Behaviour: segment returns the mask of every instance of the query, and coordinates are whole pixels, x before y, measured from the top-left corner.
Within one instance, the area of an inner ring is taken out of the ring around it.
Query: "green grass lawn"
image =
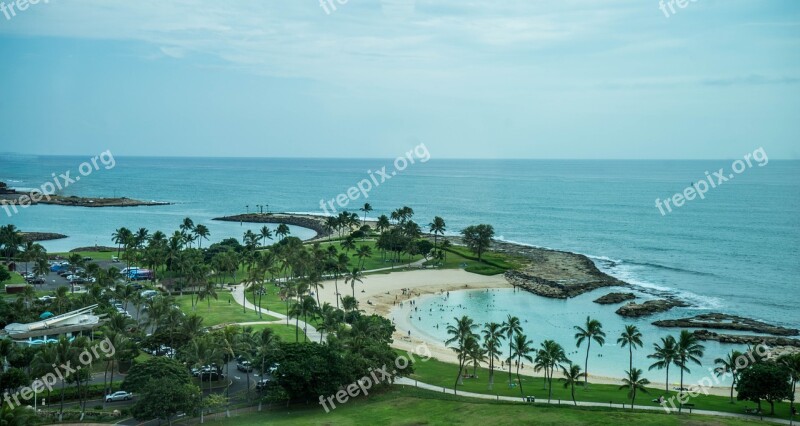
[[[462,425],[526,425],[535,424],[558,425],[710,425],[729,425],[733,426],[755,424],[748,421],[704,416],[670,415],[654,412],[633,412],[600,408],[578,408],[563,406],[532,406],[521,403],[499,402],[462,398],[411,388],[396,386],[387,391],[372,394],[367,398],[358,398],[339,405],[327,414],[317,401],[287,408],[282,407],[223,420],[215,420],[214,424],[239,426],[268,424],[281,425]]]
[[[10,276],[11,276],[9,280],[3,282],[4,285],[9,284],[25,284],[26,282],[25,280],[20,273],[14,272],[9,272]]]
[[[73,254],[77,253],[84,257],[90,257],[94,260],[111,260],[111,258],[117,256],[117,251],[109,252],[87,251],[81,251],[79,252],[68,252],[50,253],[50,255],[56,255],[60,256],[64,258],[68,258]]]
[[[255,331],[259,331],[268,328],[272,329],[281,340],[285,342],[296,342],[296,331],[298,331],[297,336],[299,336],[299,340],[303,342],[303,337],[304,333],[301,327],[299,331],[292,320],[288,326],[284,323],[278,324],[268,324],[249,326]]]
[[[501,371],[495,370],[495,381],[494,390],[488,391],[488,368],[477,368],[477,379],[464,379],[464,384],[457,389],[470,392],[504,396],[521,397],[523,394],[527,396],[535,396],[537,400],[547,399],[548,391],[544,389],[545,380],[540,377],[522,376],[523,393],[521,394],[519,386],[512,388],[508,386],[508,369]],[[458,365],[441,362],[435,359],[415,363],[415,373],[411,378],[429,384],[452,389],[458,372]],[[630,403],[626,389],[620,390],[618,385],[590,384],[586,390],[581,386],[576,386],[575,391],[576,400],[605,403],[611,402],[615,404]],[[711,395],[707,396],[701,394],[688,402],[695,404],[694,409],[730,412],[744,415],[744,407],[755,408],[756,404],[745,401],[738,401],[732,404],[729,397]],[[563,383],[558,380],[561,376],[558,371],[553,380],[552,400],[566,402],[571,402],[570,390],[563,387]],[[672,392],[666,395],[663,388],[650,388],[647,394],[637,394],[636,404],[657,406],[652,400],[663,394],[667,398],[678,393]],[[776,417],[789,419],[789,403],[775,403]],[[762,409],[769,410],[769,404],[762,401]],[[512,378],[516,383],[516,371],[512,369]],[[531,368],[527,366],[521,373]],[[472,374],[471,366],[467,373]],[[676,397],[675,406],[679,405]]]
[[[231,294],[226,292],[219,292],[219,299],[210,299],[210,310],[208,299],[197,302],[196,308],[193,312],[191,304],[191,297],[187,295],[175,297],[176,303],[187,315],[194,313],[204,318],[203,325],[210,326],[226,323],[236,322],[269,321],[277,320],[277,318],[264,314],[263,313],[261,319],[258,314],[251,310],[243,311],[242,306],[232,300]]]
[[[373,250],[370,258],[365,258],[363,266],[364,270],[370,270],[391,267],[392,263],[387,261],[390,256],[391,258],[391,253],[387,253],[387,260],[384,260],[381,251],[375,246],[376,242],[373,240],[366,240],[364,241],[356,240],[355,245],[357,249],[363,245],[368,246]],[[410,256],[404,254],[401,258],[400,262],[394,264],[397,266],[413,262],[422,259],[422,255]],[[355,268],[360,260],[354,255],[356,251],[350,250],[347,254],[351,257],[349,265],[350,269]],[[339,252],[345,252],[341,246],[341,242],[335,242],[330,243],[326,242],[320,244],[324,250],[331,245],[335,246]]]
[[[485,275],[494,275],[502,273],[510,269],[516,269],[522,266],[522,260],[510,255],[503,253],[491,252],[491,251],[483,253],[481,262],[478,262],[477,256],[465,247],[455,246],[451,246],[448,250],[448,264],[452,263],[449,257],[455,257],[454,261],[459,261],[458,267],[462,267],[462,264],[466,263],[465,271]]]

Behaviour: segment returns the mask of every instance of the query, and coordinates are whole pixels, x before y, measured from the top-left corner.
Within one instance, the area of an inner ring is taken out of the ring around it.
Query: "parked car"
[[[33,277],[25,280],[30,284],[43,284],[47,281],[42,277]]]
[[[45,303],[53,301],[57,298],[56,297],[47,295],[40,297],[38,300]]]
[[[271,382],[271,379],[263,379],[261,380],[260,380],[256,383],[255,388],[257,390],[263,390],[267,388]]]
[[[111,394],[105,396],[105,402],[124,401],[130,401],[133,397],[133,393],[129,393],[125,391],[118,391]]]
[[[244,372],[249,372],[253,371],[253,367],[251,363],[248,361],[241,361],[237,363],[237,370]]]

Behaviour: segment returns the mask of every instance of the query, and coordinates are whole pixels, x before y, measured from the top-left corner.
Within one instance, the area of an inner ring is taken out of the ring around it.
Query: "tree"
[[[637,391],[641,391],[645,393],[649,393],[644,387],[650,383],[648,379],[642,377],[643,373],[641,369],[633,369],[635,370],[626,371],[627,377],[623,379],[623,385],[618,389],[622,389],[626,388],[629,389],[628,396],[631,400],[631,410],[633,410]]]
[[[643,344],[641,339],[642,335],[638,328],[634,325],[626,325],[625,329],[617,340],[617,343],[622,347],[629,347],[629,370],[627,371],[633,372],[632,358],[633,356],[632,351],[637,347],[642,347]]]
[[[364,213],[364,218],[362,222],[362,224],[366,225],[366,217],[369,212],[373,211],[373,210],[372,206],[368,203],[365,203],[364,206],[359,209],[361,211]]]
[[[291,232],[290,228],[285,224],[284,223],[280,223],[277,227],[275,231],[275,235],[280,237],[280,241],[286,238]]]
[[[564,382],[564,388],[571,387],[571,395],[574,405],[578,406],[577,405],[575,397],[575,384],[580,382],[582,377],[586,374],[582,372],[580,366],[575,364],[570,363],[568,368],[562,368],[564,378],[560,379]]]
[[[764,362],[755,364],[742,371],[736,389],[738,393],[737,400],[747,400],[757,403],[759,412],[761,411],[761,399],[765,400],[770,403],[771,409],[770,415],[774,415],[774,402],[792,398],[792,385],[790,382],[790,375],[785,368],[771,362]]]
[[[525,334],[517,333],[513,339],[512,350],[512,356],[517,359],[516,372],[517,378],[520,388],[521,395],[524,395],[523,386],[519,372],[523,360],[527,360],[530,364],[534,359],[529,355],[533,350],[533,344],[532,340],[529,340]]]
[[[605,334],[602,330],[602,325],[598,320],[594,320],[587,316],[585,328],[578,326],[574,326],[574,328],[577,332],[574,337],[575,337],[578,348],[585,340],[587,343],[587,347],[584,370],[585,371],[584,382],[584,387],[588,385],[588,361],[591,344],[593,340],[603,347],[605,340]]]
[[[7,280],[11,279],[11,275],[5,265],[0,265],[0,283],[7,281]]]
[[[509,355],[506,361],[508,364],[508,380],[509,386],[512,382],[511,374],[513,336],[522,332],[521,322],[518,317],[509,314],[506,321],[501,324],[500,332],[504,334],[509,343]]]
[[[500,359],[499,355],[501,351],[500,344],[503,338],[502,329],[502,325],[498,323],[493,322],[491,323],[486,323],[482,332],[484,345],[489,363],[490,372],[489,375],[489,390],[493,390],[494,378],[494,373],[495,361]]]
[[[143,362],[135,364],[129,371],[123,382],[121,388],[129,392],[140,393],[144,392],[148,386],[148,382],[153,378],[162,378],[177,384],[191,384],[191,377],[186,368],[181,362],[167,357],[152,357]]]
[[[548,402],[552,398],[552,382],[556,368],[564,368],[560,365],[564,362],[569,362],[561,345],[552,340],[546,340],[541,343],[541,349],[538,350],[536,356],[536,363],[535,370],[538,371],[544,368],[545,374],[545,380],[549,390],[548,397]]]
[[[486,224],[477,225],[469,226],[461,231],[465,245],[478,256],[478,261],[482,261],[482,253],[490,247],[494,233],[493,226]]]
[[[355,282],[362,283],[363,273],[357,268],[353,268],[351,272],[347,273],[345,276],[345,284],[350,284],[352,291],[352,296],[355,300]]]
[[[718,377],[729,375],[732,377],[732,383],[730,389],[730,402],[733,403],[734,401],[733,391],[738,381],[739,371],[736,365],[736,360],[744,354],[737,350],[733,350],[724,358],[716,358],[714,362],[718,366],[713,370]]]
[[[198,224],[193,230],[198,242],[198,248],[202,248],[202,241],[203,239],[207,240],[210,235],[210,231],[206,226],[202,224]]]
[[[794,409],[796,393],[796,386],[800,378],[800,353],[793,353],[795,354],[784,355],[780,356],[777,361],[779,365],[786,369],[790,375],[791,385],[790,412],[794,414]]]
[[[662,369],[666,369],[665,388],[665,392],[669,393],[669,368],[673,363],[676,357],[676,348],[677,342],[673,336],[668,336],[665,338],[661,338],[661,344],[654,344],[654,353],[647,356],[649,358],[658,360],[649,367],[649,371],[655,368]]]
[[[429,222],[429,231],[434,234],[434,250],[438,250],[438,246],[437,244],[439,235],[443,235],[446,230],[446,224],[443,218],[436,216],[430,224]]]
[[[684,383],[684,372],[689,372],[688,363],[691,362],[701,366],[700,356],[702,358],[705,349],[703,345],[699,344],[696,336],[691,332],[687,330],[682,330],[679,336],[675,350],[675,359],[673,362],[680,370],[680,392],[683,393]],[[679,407],[679,412],[682,412],[682,403]]]
[[[451,336],[445,343],[447,345],[454,345],[450,347],[458,354],[459,367],[458,374],[454,386],[454,391],[457,392],[457,386],[462,383],[462,373],[468,357],[468,352],[467,350],[469,345],[468,340],[476,340],[477,336],[473,330],[478,327],[472,319],[465,315],[460,318],[454,318],[456,324],[451,324],[447,326],[447,334]]]
[[[201,391],[196,385],[177,382],[165,377],[156,376],[146,383],[135,404],[131,409],[131,413],[137,420],[144,421],[155,419],[166,420],[171,426],[173,416],[183,412],[188,413],[196,411],[201,405]]]

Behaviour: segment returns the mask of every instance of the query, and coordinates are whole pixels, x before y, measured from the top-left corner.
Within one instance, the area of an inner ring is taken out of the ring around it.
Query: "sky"
[[[681,9],[677,1],[641,0],[506,0],[493,2],[468,0],[277,0],[198,1],[42,0],[9,10],[10,0],[0,1],[0,152],[86,156],[110,150],[117,156],[345,157],[393,158],[423,142],[435,158],[706,159],[738,158],[762,146],[772,159],[800,159],[800,0],[688,0]]]

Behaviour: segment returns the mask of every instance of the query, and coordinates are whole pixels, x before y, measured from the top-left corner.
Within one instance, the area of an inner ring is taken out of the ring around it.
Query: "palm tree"
[[[22,255],[22,259],[25,263],[25,272],[28,273],[28,263],[36,259],[41,257],[45,254],[45,250],[43,246],[37,243],[30,241],[26,241],[23,246]]]
[[[650,371],[655,368],[662,369],[666,369],[665,388],[665,392],[669,393],[669,368],[673,363],[676,358],[676,349],[677,343],[674,337],[670,335],[665,338],[661,338],[661,346],[658,343],[654,344],[654,353],[647,356],[649,358],[658,360],[649,367]]]
[[[738,369],[736,365],[736,361],[743,353],[737,350],[733,350],[724,358],[716,358],[714,362],[718,365],[714,370],[715,374],[719,377],[729,374],[732,378],[732,383],[730,389],[730,402],[734,403],[733,391],[738,381],[739,375]]]
[[[509,370],[508,374],[508,378],[509,386],[512,382],[511,373],[513,335],[522,333],[522,329],[520,321],[518,317],[509,314],[506,321],[501,324],[500,332],[504,334],[509,343],[509,355],[507,359],[508,366]]]
[[[345,276],[345,284],[350,283],[352,291],[352,296],[355,300],[355,292],[354,288],[356,282],[363,283],[362,279],[364,274],[357,268],[353,268],[351,272],[347,273]]]
[[[433,220],[429,225],[429,229],[434,235],[434,250],[438,249],[437,243],[439,234],[443,235],[446,230],[446,224],[443,218],[436,216]]]
[[[466,349],[466,354],[468,358],[472,364],[473,368],[473,372],[472,376],[477,379],[477,368],[481,363],[486,361],[487,350],[482,347],[476,335],[474,338],[468,339]]]
[[[286,224],[282,223],[280,223],[277,227],[275,231],[275,235],[280,237],[281,241],[282,240],[291,233],[290,229]]]
[[[521,395],[524,395],[522,382],[519,374],[520,366],[523,360],[527,360],[530,364],[534,359],[529,355],[533,350],[533,342],[527,338],[526,334],[519,333],[515,335],[512,344],[512,357],[517,359],[516,371],[517,379],[519,383]]]
[[[675,353],[676,357],[673,362],[680,370],[681,377],[680,380],[680,392],[683,393],[684,376],[684,372],[690,372],[687,363],[692,362],[698,365],[701,365],[700,357],[702,357],[705,349],[703,345],[699,344],[696,336],[687,330],[682,330],[677,341],[676,349]],[[681,412],[682,404],[679,407],[679,412]]]
[[[625,329],[617,340],[617,343],[623,348],[627,346],[629,347],[629,371],[633,371],[632,358],[632,353],[634,348],[638,347],[642,347],[643,344],[641,339],[642,335],[638,328],[634,325],[626,325]]]
[[[118,252],[117,257],[119,257],[122,244],[123,244],[132,236],[132,232],[128,228],[122,227],[115,230],[112,234],[112,238],[114,243],[118,244]]]
[[[541,343],[541,347],[537,352],[535,360],[535,371],[545,370],[545,385],[549,388],[548,401],[552,398],[552,382],[556,368],[562,368],[562,362],[569,362],[561,345],[552,340],[546,340]]]
[[[648,393],[645,386],[650,383],[646,378],[642,378],[643,373],[641,369],[633,369],[635,370],[626,371],[627,377],[623,379],[623,385],[618,388],[620,389],[629,388],[628,396],[631,400],[631,410],[633,410],[637,391],[639,390],[645,393]]]
[[[586,375],[581,370],[580,366],[572,363],[571,362],[567,368],[562,368],[564,378],[559,379],[564,382],[564,388],[571,387],[571,395],[574,405],[578,406],[577,405],[575,397],[575,384],[581,382],[581,379]]]
[[[470,344],[468,340],[476,340],[477,336],[473,330],[478,327],[471,318],[465,315],[460,318],[454,318],[456,324],[451,324],[447,326],[447,334],[451,336],[445,343],[447,345],[455,345],[451,347],[458,354],[459,366],[458,375],[454,385],[454,392],[457,392],[457,386],[462,383],[462,373],[468,356],[467,349]]]
[[[598,320],[594,320],[587,316],[585,328],[578,326],[574,326],[574,329],[578,332],[574,335],[579,348],[585,340],[587,343],[587,349],[584,369],[585,373],[584,380],[584,387],[588,386],[588,359],[592,340],[593,340],[603,347],[605,340],[605,334],[602,330],[602,325]]]
[[[198,248],[202,248],[202,240],[204,239],[208,240],[210,233],[209,229],[203,224],[197,224],[194,229],[194,234],[197,238],[198,244]]]
[[[366,245],[361,245],[355,254],[356,257],[359,258],[359,263],[358,267],[363,269],[365,260],[366,258],[370,258],[372,254],[372,250],[370,246]]]
[[[788,354],[780,356],[777,360],[778,364],[786,368],[787,369],[792,383],[791,387],[792,391],[790,403],[790,413],[794,413],[796,389],[796,385],[800,379],[800,353],[795,353],[793,354]],[[795,416],[792,414],[790,420]]]
[[[273,329],[265,328],[258,334],[256,355],[261,361],[261,372],[263,376],[267,370],[267,360],[273,356],[280,341],[280,338],[275,334]],[[261,411],[263,398],[259,398],[259,411]]]
[[[501,324],[493,322],[485,324],[484,328],[482,332],[484,344],[489,362],[490,373],[489,374],[489,390],[493,390],[494,378],[494,372],[495,360],[499,360],[500,346],[500,341],[504,338],[501,330],[502,328]]]
[[[260,230],[259,236],[260,235],[262,241],[261,245],[264,246],[267,244],[265,244],[267,239],[271,240],[272,238],[272,233],[270,229],[266,226],[263,226]]]
[[[183,233],[187,234],[192,231],[193,231],[195,227],[194,223],[192,219],[188,217],[185,217],[179,227],[179,228]]]
[[[358,210],[362,211],[364,214],[364,218],[362,222],[362,226],[366,224],[366,215],[373,210],[372,206],[368,203],[365,203],[363,207]]]

